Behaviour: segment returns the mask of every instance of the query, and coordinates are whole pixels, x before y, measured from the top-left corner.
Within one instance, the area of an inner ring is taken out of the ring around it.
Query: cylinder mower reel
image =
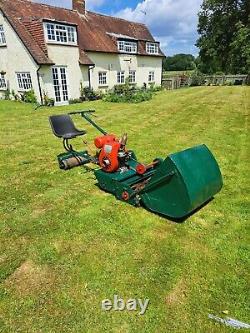
[[[66,115],[51,116],[49,119],[53,132],[57,137],[62,138],[65,152],[58,156],[59,167],[64,170],[68,170],[73,168],[91,163],[99,166],[94,172],[100,188],[115,195],[117,199],[124,201],[135,206],[143,206],[151,211],[166,217],[174,219],[181,219],[189,215],[208,201],[216,194],[220,191],[223,185],[221,172],[217,163],[213,155],[206,145],[200,145],[177,153],[171,154],[165,159],[157,158],[151,163],[147,165],[138,162],[135,153],[131,150],[127,150],[127,133],[120,138],[113,134],[109,134],[94,122],[90,115],[96,111],[90,110],[88,111],[82,111],[72,112]],[[78,130],[71,119],[71,115],[79,115],[98,130],[102,135],[95,138],[94,141],[95,146],[98,150],[94,156],[90,155],[87,150],[77,152],[69,142],[69,140],[87,134],[85,130]]]

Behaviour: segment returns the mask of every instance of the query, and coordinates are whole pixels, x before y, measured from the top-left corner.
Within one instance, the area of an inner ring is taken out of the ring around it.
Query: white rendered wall
[[[55,64],[55,66],[66,67],[68,85],[69,99],[75,99],[80,97],[80,88],[81,82],[85,88],[85,86],[89,86],[88,75],[88,66],[79,65],[79,51],[78,47],[70,46],[65,46],[52,44],[48,44],[48,53],[49,57]],[[42,90],[44,90],[49,97],[55,98],[54,93],[53,81],[52,74],[52,67],[48,66],[43,66],[39,72],[41,77]]]
[[[117,84],[117,72],[121,71],[125,71],[125,77],[128,77],[129,73],[129,70],[136,70],[136,81],[138,87],[143,86],[144,83],[148,84],[148,76],[150,71],[154,71],[155,75],[155,85],[161,85],[162,73],[162,57],[145,56],[127,55],[113,54],[93,52],[88,52],[88,55],[95,64],[95,68],[91,70],[91,85],[94,90],[106,90],[111,88]],[[100,86],[99,83],[98,73],[103,71],[107,73],[107,86]]]
[[[0,11],[0,24],[3,25],[7,44],[7,46],[0,46],[0,72],[2,71],[7,72],[5,76],[7,81],[8,88],[15,91],[15,93],[21,92],[18,86],[16,72],[30,72],[32,81],[33,88],[38,98],[39,98],[39,90],[37,76],[37,72],[36,72],[39,67],[25,47],[21,40]],[[0,89],[0,96],[4,96],[4,91]]]

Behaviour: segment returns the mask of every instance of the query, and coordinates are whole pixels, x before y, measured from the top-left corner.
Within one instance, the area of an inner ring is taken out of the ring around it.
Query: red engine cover
[[[107,172],[115,172],[119,167],[118,153],[121,146],[118,139],[117,140],[116,136],[111,134],[112,135],[106,135],[99,137],[96,138],[94,142],[96,147],[101,150],[99,156],[99,163],[102,169]]]

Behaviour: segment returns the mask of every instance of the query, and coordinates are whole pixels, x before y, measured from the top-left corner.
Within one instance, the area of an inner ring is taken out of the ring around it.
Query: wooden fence
[[[188,86],[189,84],[190,78],[187,76],[175,76],[177,77],[167,78],[163,78],[162,81],[162,86],[167,89],[170,90],[174,89],[178,89],[182,87]]]
[[[223,85],[227,83],[231,82],[232,85],[242,85],[246,84],[247,78],[249,76],[245,75],[208,75],[206,76],[205,77],[205,84],[219,85]]]
[[[225,84],[232,85],[243,85],[250,81],[250,79],[248,75],[207,75],[205,76],[204,77],[204,84],[202,85],[227,85]],[[190,86],[191,82],[191,77],[186,75],[180,75],[182,76],[167,77],[163,77],[162,82],[162,86],[168,90],[177,89],[182,88],[180,87]]]

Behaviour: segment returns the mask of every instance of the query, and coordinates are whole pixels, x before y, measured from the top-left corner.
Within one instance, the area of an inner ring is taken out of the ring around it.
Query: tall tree
[[[249,10],[250,2],[247,0],[203,0],[203,2],[199,16],[198,32],[200,36],[197,42],[197,45],[200,49],[200,69],[207,73],[213,73],[218,71],[222,71],[226,73],[230,72],[236,72],[240,71],[246,73],[249,69],[247,63],[249,61],[248,56],[250,46],[249,35]],[[237,60],[233,59],[237,54]],[[243,48],[242,47],[242,42],[244,43]]]
[[[195,67],[195,59],[193,55],[189,54],[177,54],[173,56],[166,57],[163,62],[163,67],[165,71],[180,71],[193,70]]]
[[[236,26],[236,30],[233,41],[230,45],[229,70],[233,73],[250,73],[250,30],[249,28],[244,26],[240,21]]]

